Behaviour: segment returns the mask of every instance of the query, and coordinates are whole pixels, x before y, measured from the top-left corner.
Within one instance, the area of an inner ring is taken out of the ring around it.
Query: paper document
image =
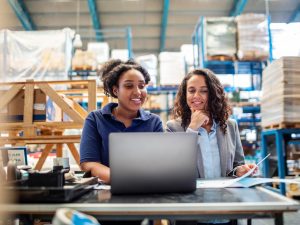
[[[111,188],[111,186],[110,185],[100,184],[95,184],[93,187],[94,190],[110,190]]]
[[[240,177],[233,179],[227,179],[207,180],[197,180],[197,188],[215,188],[236,187],[249,187],[254,186],[260,184],[274,182],[278,182],[293,183],[300,184],[300,181],[295,180],[291,179],[283,179],[263,178],[257,178],[247,177],[252,174],[255,170],[266,158],[270,156],[270,154],[269,154],[265,157],[255,165],[256,166],[247,172],[247,173]]]

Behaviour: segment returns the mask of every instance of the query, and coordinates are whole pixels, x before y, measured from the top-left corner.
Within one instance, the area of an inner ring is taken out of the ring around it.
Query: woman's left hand
[[[251,175],[255,174],[255,172],[256,174],[258,170],[258,166],[257,168],[256,165],[257,164],[247,164],[239,166],[238,166],[235,172],[235,175],[239,177],[243,176],[245,174],[250,170],[254,168],[254,167],[256,167],[255,169],[253,173]]]

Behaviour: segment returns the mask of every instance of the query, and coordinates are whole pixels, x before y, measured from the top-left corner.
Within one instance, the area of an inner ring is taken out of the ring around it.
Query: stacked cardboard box
[[[46,122],[55,121],[57,122],[62,121],[73,121],[67,114],[63,112],[61,108],[57,106],[54,102],[39,89],[35,89],[34,92],[33,116],[33,122],[41,122],[48,121]],[[24,118],[24,111],[25,95],[24,90],[21,90],[9,103],[0,110],[0,122],[22,122]],[[61,96],[64,100],[70,107],[74,108],[74,101],[70,99],[63,95]],[[0,94],[4,93],[0,90]]]
[[[263,77],[262,90],[263,92],[261,106],[262,126],[265,127],[278,124],[287,123],[300,123],[300,57],[283,57],[270,64],[263,72]]]
[[[0,118],[1,122],[18,122],[23,121],[24,117],[24,110],[25,94],[24,90],[21,90],[8,104],[1,109],[0,114]],[[45,121],[46,119],[46,96],[44,92],[43,92],[39,89],[35,89],[34,92],[33,116],[33,121]],[[1,90],[0,94],[4,92],[2,91]]]
[[[266,60],[269,55],[269,45],[268,26],[267,19],[264,14],[242,14],[236,18],[237,23],[238,55],[239,60]]]

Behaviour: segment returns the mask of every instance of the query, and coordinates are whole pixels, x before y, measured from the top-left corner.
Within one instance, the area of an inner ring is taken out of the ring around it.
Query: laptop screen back
[[[109,137],[109,158],[111,173],[111,192],[114,194],[129,194],[152,193],[189,192],[194,191],[196,187],[197,168],[196,164],[197,154],[197,134],[183,133],[112,133]]]

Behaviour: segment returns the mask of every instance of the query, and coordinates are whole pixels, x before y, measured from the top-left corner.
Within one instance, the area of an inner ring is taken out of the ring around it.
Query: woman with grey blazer
[[[233,120],[229,119],[229,114],[230,108],[228,103],[222,86],[218,78],[209,69],[196,69],[188,73],[183,80],[179,88],[176,98],[173,112],[174,114],[174,119],[167,122],[166,130],[169,132],[189,132],[198,134],[198,144],[199,148],[197,162],[198,174],[200,178],[204,178],[211,179],[234,175],[241,176],[246,173],[256,165],[252,164],[245,165],[244,159],[244,155],[242,147],[237,123]]]

